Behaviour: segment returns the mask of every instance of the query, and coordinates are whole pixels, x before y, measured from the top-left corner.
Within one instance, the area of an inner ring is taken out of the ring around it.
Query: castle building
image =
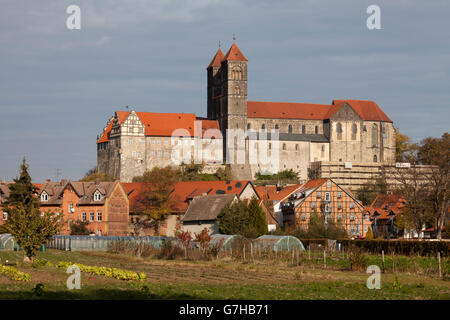
[[[232,158],[230,168],[235,179],[244,180],[251,180],[257,172],[271,171],[266,166],[249,161],[249,151],[259,149],[261,139],[266,139],[266,147],[268,154],[277,153],[277,171],[292,169],[297,172],[302,180],[308,180],[312,163],[342,163],[342,170],[347,163],[373,163],[378,168],[378,164],[395,162],[395,133],[392,121],[375,102],[360,100],[333,100],[331,104],[324,104],[248,101],[247,84],[248,60],[234,42],[228,52],[224,55],[220,47],[207,68],[207,119],[198,118],[193,114],[159,114],[146,112],[118,111],[110,120],[97,142],[98,148],[98,170],[125,181],[129,181],[134,176],[142,174],[145,169],[157,166],[170,165],[170,154],[174,148],[169,142],[172,132],[178,128],[185,128],[190,134],[191,144],[211,144],[210,139],[201,134],[210,129],[220,130],[223,139],[217,139],[211,148],[207,149],[204,160],[208,164],[217,164],[218,159],[224,161],[239,154],[239,150],[245,153],[245,163],[239,163]],[[245,132],[245,143],[239,144],[236,139],[229,145],[234,145],[236,152],[230,156],[227,146],[227,132],[231,129]],[[201,121],[201,130],[197,130],[197,135],[193,131],[195,120]],[[278,133],[277,144],[273,143],[272,132]],[[248,133],[257,132],[256,138]],[[267,138],[260,132],[268,132]],[[222,158],[216,155],[222,151]]]

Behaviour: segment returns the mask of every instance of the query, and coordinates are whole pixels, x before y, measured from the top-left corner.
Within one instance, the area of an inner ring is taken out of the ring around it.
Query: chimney
[[[51,179],[46,179],[45,181],[47,184],[51,182]]]

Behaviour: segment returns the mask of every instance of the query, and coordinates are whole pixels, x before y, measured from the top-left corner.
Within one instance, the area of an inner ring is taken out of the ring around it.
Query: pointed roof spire
[[[248,60],[243,54],[238,47],[234,41],[231,47],[223,59],[224,60],[245,61],[249,61]]]
[[[220,48],[220,41],[219,43],[219,48],[215,55],[210,63],[207,68],[214,67],[220,67],[221,65],[221,61],[223,60],[224,56],[224,55]]]

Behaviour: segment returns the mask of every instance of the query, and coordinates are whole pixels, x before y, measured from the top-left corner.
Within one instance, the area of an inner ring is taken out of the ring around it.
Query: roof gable
[[[218,50],[211,61],[207,68],[216,67],[220,67],[221,65],[221,61],[223,61],[224,57],[224,55],[220,48]]]
[[[227,61],[231,60],[238,61],[248,61],[248,60],[243,54],[236,44],[235,42],[234,42],[225,56],[224,55],[223,61]]]

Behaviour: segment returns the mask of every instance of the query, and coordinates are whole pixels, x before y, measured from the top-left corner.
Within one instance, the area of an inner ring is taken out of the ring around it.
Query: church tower
[[[207,116],[209,120],[217,120],[219,116],[220,102],[220,98],[222,94],[222,82],[220,70],[221,66],[222,59],[223,61],[224,55],[219,47],[217,52],[210,63],[207,68]]]
[[[246,130],[247,118],[247,65],[248,61],[235,43],[235,41],[221,62],[222,86],[221,107],[219,119],[219,123],[222,131],[225,135],[226,129],[239,129]]]

